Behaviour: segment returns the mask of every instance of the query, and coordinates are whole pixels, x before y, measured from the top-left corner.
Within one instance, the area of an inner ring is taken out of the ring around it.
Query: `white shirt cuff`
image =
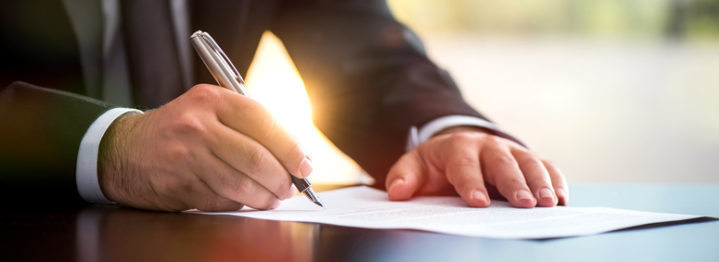
[[[114,108],[107,111],[101,115],[91,124],[82,138],[78,152],[76,168],[76,183],[78,191],[81,197],[86,201],[94,203],[98,203],[111,204],[112,202],[105,197],[100,187],[98,178],[97,167],[99,148],[101,140],[109,126],[118,118],[124,114],[130,112],[134,112],[143,113],[137,109],[125,108]]]
[[[527,146],[517,138],[498,128],[495,124],[483,119],[475,117],[462,115],[451,115],[437,118],[429,122],[420,128],[413,126],[410,129],[407,141],[406,152],[410,151],[424,142],[428,140],[437,133],[449,127],[462,126],[472,126],[484,128],[493,131],[497,135],[514,141],[525,147]]]

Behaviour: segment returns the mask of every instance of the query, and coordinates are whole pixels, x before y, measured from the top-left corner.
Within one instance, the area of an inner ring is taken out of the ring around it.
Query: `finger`
[[[256,141],[223,125],[219,124],[211,127],[213,135],[208,138],[210,146],[210,151],[216,156],[237,170],[248,176],[270,191],[276,196],[282,200],[291,186],[291,181],[288,173],[285,169],[270,151]]]
[[[558,205],[567,205],[569,198],[569,192],[567,183],[566,178],[563,174],[555,165],[548,161],[544,160],[543,159],[543,163],[549,173],[554,190],[558,199]]]
[[[218,113],[218,119],[224,124],[240,133],[245,134],[264,146],[275,156],[288,172],[302,178],[309,176],[312,171],[311,161],[305,155],[298,143],[295,140],[274,118],[267,109],[257,102],[247,97],[232,93],[228,93],[227,97],[219,108]]]
[[[219,195],[213,191],[203,182],[197,179],[193,192],[187,192],[184,194],[184,201],[190,206],[199,210],[208,212],[225,211],[232,211],[242,209],[243,204],[230,200]]]
[[[250,207],[257,209],[271,209],[279,205],[279,199],[275,194],[251,178],[240,171],[235,169],[230,165],[210,152],[207,152],[207,156],[198,162],[196,170],[193,170],[202,181],[207,184],[212,191],[223,197],[238,203],[242,203]]]
[[[169,211],[180,211],[195,208],[205,211],[228,210],[236,210],[242,208],[242,204],[231,201],[218,195],[214,192],[202,181],[198,177],[191,173],[179,174],[171,176],[155,176],[156,179],[151,180],[152,190],[156,197],[143,201],[136,206],[142,208],[147,208],[158,209]]]
[[[486,188],[485,187],[480,165],[479,156],[479,147],[473,138],[459,134],[449,137],[443,144],[442,156],[444,156],[445,170],[445,175],[450,183],[452,184],[457,192],[465,201],[469,205],[475,207],[487,207],[490,203]]]
[[[511,151],[524,175],[525,180],[537,200],[537,205],[544,207],[551,207],[556,205],[557,201],[553,188],[549,174],[540,160],[532,154],[521,148],[513,148]]]
[[[530,208],[536,206],[536,200],[532,195],[518,166],[515,159],[508,151],[497,148],[483,149],[480,153],[480,157],[482,164],[488,172],[485,174],[488,178],[490,183],[496,186],[498,190],[513,206],[518,207]]]
[[[426,179],[424,176],[423,168],[423,164],[416,150],[414,150],[402,156],[392,167],[388,173],[386,180],[386,187],[390,200],[395,201],[401,201],[410,199],[420,188]]]

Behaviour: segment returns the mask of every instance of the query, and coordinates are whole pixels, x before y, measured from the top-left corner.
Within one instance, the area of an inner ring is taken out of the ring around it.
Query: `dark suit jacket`
[[[428,59],[416,35],[393,18],[384,1],[358,0],[350,1],[296,0],[230,1],[190,1],[191,29],[209,31],[222,46],[239,69],[247,70],[262,33],[269,29],[282,40],[303,78],[312,104],[313,118],[318,128],[344,152],[355,160],[383,186],[387,170],[403,153],[409,126],[418,126],[437,117],[454,114],[482,117],[463,101],[457,88],[446,72],[440,69]],[[114,106],[87,96],[80,66],[77,39],[61,1],[19,0],[2,2],[0,9],[1,42],[0,57],[1,70],[0,83],[0,180],[3,203],[27,203],[35,201],[57,205],[81,204],[74,178],[79,143],[88,126],[102,113]],[[204,66],[195,64],[197,82],[214,83]],[[156,106],[137,104],[141,109]]]

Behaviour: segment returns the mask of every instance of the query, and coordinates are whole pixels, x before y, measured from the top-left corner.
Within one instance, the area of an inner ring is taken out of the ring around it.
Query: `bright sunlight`
[[[310,104],[300,76],[280,40],[271,33],[267,32],[263,35],[247,76],[247,87],[252,97],[267,107],[278,121],[299,140],[303,148],[312,158],[314,171],[310,179],[313,183],[338,184],[366,183],[368,178],[353,160],[342,153],[324,136],[316,129],[312,123]]]

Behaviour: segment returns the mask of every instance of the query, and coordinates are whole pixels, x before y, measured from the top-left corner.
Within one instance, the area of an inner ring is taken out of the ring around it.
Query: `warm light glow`
[[[299,140],[303,148],[313,160],[314,172],[310,178],[315,183],[355,183],[366,181],[360,168],[349,158],[332,145],[312,124],[310,104],[300,76],[280,40],[271,33],[265,33],[260,42],[258,49],[247,76],[247,87],[252,97],[267,107],[278,121]]]

